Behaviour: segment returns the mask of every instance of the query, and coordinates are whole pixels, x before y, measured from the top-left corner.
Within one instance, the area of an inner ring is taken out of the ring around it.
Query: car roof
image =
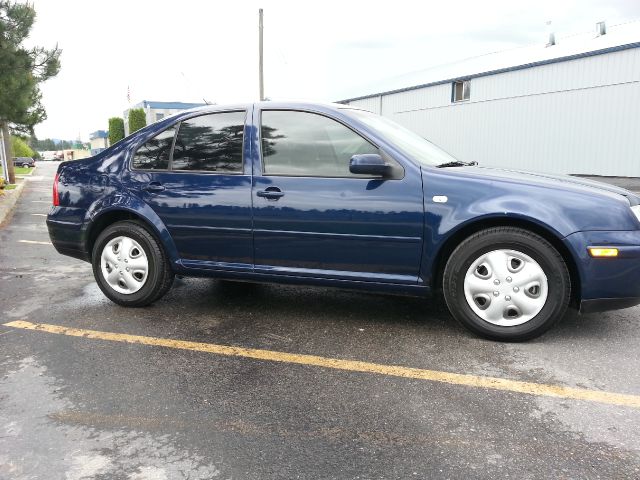
[[[230,110],[246,110],[254,106],[263,109],[302,109],[326,111],[327,110],[360,110],[356,107],[342,104],[325,102],[295,101],[286,100],[284,101],[275,101],[270,100],[251,103],[223,104],[215,104],[195,107],[179,113],[192,112],[212,112]]]

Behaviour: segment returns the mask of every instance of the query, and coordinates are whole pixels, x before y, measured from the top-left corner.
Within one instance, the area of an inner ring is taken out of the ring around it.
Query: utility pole
[[[261,7],[259,10],[259,91],[260,101],[263,101],[265,99],[264,94],[264,85],[263,62],[263,10]]]
[[[0,163],[2,167],[3,171],[3,175],[5,183],[9,183],[8,161],[6,152],[5,147],[3,130],[0,127]]]

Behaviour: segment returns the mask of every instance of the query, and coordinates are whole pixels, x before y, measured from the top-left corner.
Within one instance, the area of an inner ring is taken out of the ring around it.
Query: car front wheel
[[[547,330],[564,315],[569,302],[571,290],[569,272],[562,256],[550,243],[538,235],[523,229],[511,227],[497,227],[478,232],[464,240],[452,253],[446,265],[443,278],[443,289],[446,302],[453,316],[466,327],[472,331],[487,338],[506,341],[522,341],[537,337]]]
[[[122,306],[139,307],[149,305],[164,295],[172,285],[174,275],[161,245],[152,233],[139,223],[134,221],[122,221],[111,225],[101,232],[94,245],[92,259],[94,276],[100,288],[109,299]]]

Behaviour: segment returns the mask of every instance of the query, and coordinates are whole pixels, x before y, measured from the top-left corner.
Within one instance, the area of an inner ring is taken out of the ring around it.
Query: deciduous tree
[[[19,137],[15,136],[11,136],[11,141],[13,152],[13,157],[29,157],[33,158],[35,154],[34,152],[28,145],[24,140]]]

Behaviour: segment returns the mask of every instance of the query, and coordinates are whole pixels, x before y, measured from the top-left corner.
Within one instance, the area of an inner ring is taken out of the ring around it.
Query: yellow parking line
[[[76,337],[164,347],[210,353],[220,355],[311,366],[356,372],[369,373],[452,384],[470,387],[508,391],[533,395],[575,400],[581,400],[636,408],[640,408],[640,395],[634,395],[512,380],[500,378],[448,372],[340,359],[309,355],[196,342],[73,328],[47,324],[37,324],[26,321],[11,321],[4,326]]]
[[[40,245],[52,245],[52,243],[51,242],[41,241],[23,240],[18,240],[19,243],[35,244]]]

